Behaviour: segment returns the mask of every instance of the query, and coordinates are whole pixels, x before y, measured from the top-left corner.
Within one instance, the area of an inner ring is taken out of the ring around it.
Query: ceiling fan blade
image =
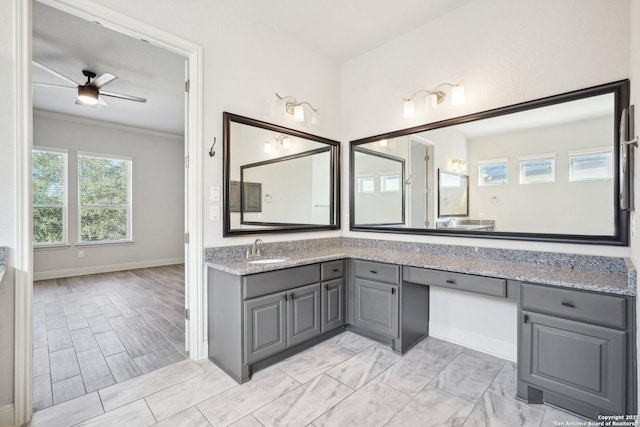
[[[100,95],[105,96],[123,99],[138,102],[144,103],[148,100],[146,99],[129,95],[121,94],[112,92],[100,91]]]
[[[33,84],[34,86],[47,87],[55,88],[70,89],[77,90],[77,87],[66,86],[51,84],[35,82]]]
[[[34,60],[32,60],[32,64],[37,67],[51,74],[52,75],[64,80],[70,84],[77,86],[80,86],[81,84],[69,78],[50,68]]]
[[[99,88],[103,86],[116,79],[118,77],[114,75],[109,73],[105,73],[100,76],[94,79],[91,83],[91,85],[96,87]]]
[[[99,105],[102,106],[107,106],[108,104],[101,95],[100,97],[99,95]]]

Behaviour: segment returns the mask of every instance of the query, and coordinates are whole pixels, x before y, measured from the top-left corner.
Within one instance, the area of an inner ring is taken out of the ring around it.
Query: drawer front
[[[507,294],[507,287],[505,279],[490,278],[488,277],[448,272],[412,267],[404,267],[404,274],[403,279],[410,282],[432,286],[438,286],[497,297],[506,298]]]
[[[399,284],[400,278],[400,267],[396,265],[360,260],[355,260],[354,263],[355,276],[361,278],[390,283],[395,284]]]
[[[250,275],[244,277],[244,298],[246,299],[282,291],[309,284],[320,282],[320,264],[313,264],[304,266]]]
[[[555,288],[525,283],[521,285],[520,300],[522,310],[536,311],[583,321],[624,329],[626,325],[626,298],[610,295],[598,294],[566,289]]]
[[[325,262],[321,264],[321,280],[326,281],[341,277],[343,277],[344,273],[344,260],[335,260],[337,261]]]

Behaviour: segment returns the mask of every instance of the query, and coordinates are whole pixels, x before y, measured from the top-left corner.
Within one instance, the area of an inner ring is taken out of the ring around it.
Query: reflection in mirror
[[[404,159],[377,151],[375,145],[369,149],[359,148],[355,149],[355,170],[354,170],[356,185],[354,197],[357,205],[362,208],[356,212],[356,220],[359,224],[378,225],[391,225],[404,224],[405,212],[404,187]]]
[[[309,134],[224,112],[225,172],[225,198],[224,235],[271,232],[291,230],[300,231],[339,228],[339,194],[338,187],[339,143]]]
[[[580,241],[592,243],[626,244],[628,213],[621,210],[618,203],[618,138],[617,129],[623,105],[628,104],[628,80],[513,106],[352,142],[353,158],[351,230],[374,231],[391,226],[395,231],[428,234],[470,235],[477,234],[491,237],[535,240]],[[356,186],[363,156],[358,153],[362,150],[371,150],[403,160],[407,166],[407,177],[404,184],[406,196],[404,203],[407,214],[403,221],[389,224],[372,222],[367,219],[371,207],[363,202]]]
[[[469,215],[468,204],[468,183],[469,179],[468,175],[455,173],[442,170],[438,170],[438,217],[441,218],[445,216],[458,217]]]

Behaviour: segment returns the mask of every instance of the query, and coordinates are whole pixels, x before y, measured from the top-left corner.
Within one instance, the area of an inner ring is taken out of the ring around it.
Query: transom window
[[[68,155],[66,151],[50,148],[39,148],[33,148],[32,155],[33,233],[33,242],[34,246],[58,245],[67,243],[67,163]]]
[[[131,240],[132,190],[131,192],[132,159],[128,158],[86,153],[78,153],[78,177],[79,199],[79,242],[110,242]]]
[[[509,159],[500,159],[482,160],[478,162],[478,186],[500,185],[507,184],[508,170],[507,164]]]
[[[612,178],[612,150],[607,147],[598,149],[569,152],[569,165],[570,181],[576,181],[599,180],[608,179]]]
[[[520,159],[520,183],[524,184],[542,183],[555,182],[555,153],[550,154],[545,154],[522,157]]]

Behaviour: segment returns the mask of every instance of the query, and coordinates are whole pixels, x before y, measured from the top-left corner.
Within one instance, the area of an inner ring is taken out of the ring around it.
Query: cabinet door
[[[244,304],[245,328],[245,363],[251,363],[274,354],[285,349],[287,344],[286,329],[286,301],[287,293],[283,292],[275,294],[246,300]]]
[[[293,346],[316,336],[320,334],[321,327],[320,323],[320,284],[312,284],[289,291],[288,296],[289,301],[288,312],[288,346]]]
[[[554,317],[540,314],[522,311],[520,321],[523,322],[522,339],[519,345],[520,356],[519,375],[521,379],[543,390],[559,394],[612,414],[625,414],[626,360],[626,332]]]
[[[355,281],[355,326],[356,326],[394,338],[398,338],[398,286],[389,284],[356,278]]]
[[[323,283],[321,291],[322,295],[321,305],[322,307],[322,333],[339,327],[345,324],[344,307],[344,291],[343,278],[338,279]]]

